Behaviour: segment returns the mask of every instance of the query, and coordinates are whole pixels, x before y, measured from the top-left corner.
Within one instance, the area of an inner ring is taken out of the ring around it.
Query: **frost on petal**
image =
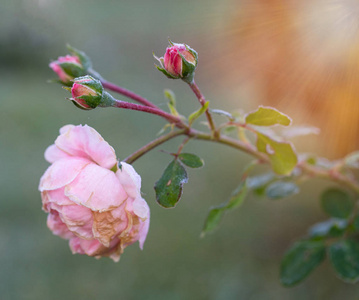
[[[75,202],[89,208],[93,211],[107,211],[119,206],[127,199],[127,195],[120,183],[114,172],[100,167],[94,164],[88,164],[76,178],[75,180],[68,184],[65,188],[65,195]]]
[[[141,179],[140,175],[136,172],[132,165],[128,164],[124,162],[121,162],[121,166],[122,167],[117,170],[116,174],[121,184],[124,188],[126,192],[131,198],[136,198],[139,194],[140,196],[141,183]]]
[[[73,181],[83,168],[90,163],[88,160],[80,158],[69,158],[65,159],[62,159],[55,162],[45,171],[44,175],[40,178],[39,190],[41,191],[48,190],[52,190],[60,188]]]
[[[79,125],[79,126],[70,127],[67,131],[62,134],[56,139],[55,143],[58,148],[72,156],[83,157],[91,160],[101,166],[105,168],[110,169],[117,163],[117,161],[114,149],[107,143],[97,131],[87,125],[83,126]]]
[[[57,235],[65,239],[69,239],[73,237],[74,237],[73,233],[69,231],[67,227],[61,220],[59,216],[56,212],[52,212],[54,213],[50,213],[47,218],[47,225],[49,229],[53,232],[53,234]]]

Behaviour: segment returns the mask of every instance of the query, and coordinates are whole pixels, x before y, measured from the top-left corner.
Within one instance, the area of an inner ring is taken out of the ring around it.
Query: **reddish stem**
[[[201,92],[199,88],[196,84],[195,81],[194,81],[189,84],[189,85],[192,90],[196,96],[201,105],[204,106],[206,102],[204,95]],[[214,123],[211,115],[207,109],[205,112],[212,134],[216,135],[216,131]]]
[[[131,103],[119,100],[115,100],[115,102],[112,107],[114,107],[133,110],[141,111],[157,115],[162,117],[169,121],[170,123],[174,123],[178,128],[186,128],[187,126],[183,123],[181,119],[158,108],[155,108],[137,104],[133,103]]]
[[[159,108],[157,106],[145,98],[131,91],[112,83],[104,80],[101,81],[101,82],[104,88],[105,88],[118,93],[136,101],[140,103],[149,107],[155,108]]]

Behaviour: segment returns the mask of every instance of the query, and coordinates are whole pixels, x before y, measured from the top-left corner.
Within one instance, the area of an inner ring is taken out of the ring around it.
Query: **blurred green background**
[[[359,289],[356,285],[345,284],[337,279],[327,262],[322,265],[303,283],[292,289],[283,288],[279,282],[279,264],[282,255],[294,240],[304,234],[307,228],[325,217],[320,211],[317,199],[320,192],[317,181],[304,184],[300,195],[281,201],[272,201],[249,197],[240,210],[228,214],[217,231],[203,239],[198,238],[209,207],[223,202],[237,185],[243,168],[250,158],[224,146],[195,141],[186,146],[186,151],[196,153],[206,161],[205,168],[189,171],[189,183],[185,185],[183,197],[175,209],[167,210],[160,207],[155,200],[153,186],[170,160],[168,155],[157,150],[175,151],[180,138],[162,146],[135,162],[134,166],[142,177],[143,191],[151,209],[151,226],[143,252],[135,244],[127,249],[117,264],[106,258],[97,259],[71,254],[67,242],[52,234],[46,227],[46,214],[42,212],[40,195],[37,189],[39,180],[48,165],[43,156],[44,151],[57,137],[59,128],[66,124],[87,124],[95,128],[114,147],[119,158],[123,158],[151,140],[165,123],[157,117],[137,112],[108,109],[98,109],[88,112],[77,109],[64,98],[70,95],[58,85],[46,83],[55,76],[48,66],[49,61],[67,53],[66,43],[83,50],[91,57],[95,68],[107,79],[147,97],[166,109],[163,90],[168,87],[176,93],[179,111],[186,116],[198,107],[196,100],[186,85],[180,81],[168,80],[154,68],[153,50],[159,57],[163,54],[169,37],[176,42],[185,42],[200,52],[200,63],[196,75],[197,82],[214,107],[230,110],[237,108],[253,109],[258,103],[244,101],[245,91],[216,85],[216,79],[222,76],[211,62],[212,57],[220,57],[228,49],[218,46],[229,16],[233,13],[233,0],[163,1],[108,1],[17,0],[1,2],[0,7],[0,192],[0,299],[254,299],[355,299]]]

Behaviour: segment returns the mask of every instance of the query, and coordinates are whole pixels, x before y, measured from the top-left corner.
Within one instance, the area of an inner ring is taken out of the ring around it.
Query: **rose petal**
[[[141,178],[138,174],[134,169],[133,166],[124,162],[121,162],[121,168],[119,168],[116,172],[116,174],[121,184],[125,190],[128,195],[132,198],[136,198],[140,195],[141,183]]]
[[[53,144],[54,145],[50,145],[46,150],[44,155],[46,160],[50,163],[54,163],[56,161],[61,159],[70,157],[70,155],[57,148],[57,146]]]
[[[117,162],[116,156],[113,148],[103,139],[99,133],[92,128],[86,125],[84,126],[79,125],[79,126],[70,127],[66,132],[62,134],[56,139],[55,143],[58,148],[72,156],[83,157],[90,159],[99,165],[110,170]]]
[[[121,205],[126,199],[127,195],[120,183],[114,172],[108,170],[100,167],[94,164],[88,164],[76,178],[65,187],[65,195],[75,202],[89,208],[94,211],[101,211],[99,212],[110,210]]]
[[[63,159],[56,161],[47,169],[43,175],[40,180],[39,189],[41,192],[45,190],[54,190],[60,188],[73,181],[83,168],[90,163],[88,160],[81,158],[73,158],[69,158]]]
[[[149,218],[150,211],[147,203],[143,198],[139,197],[135,199],[132,204],[133,212],[139,217],[144,220],[148,218]]]
[[[100,255],[102,250],[103,251],[104,246],[98,241],[96,239],[90,240],[86,240],[75,237],[70,239],[69,245],[71,250],[73,254],[79,253],[80,254],[86,254],[90,256]]]
[[[56,235],[60,236],[65,239],[69,239],[75,236],[73,234],[72,232],[68,230],[67,226],[62,222],[58,214],[54,214],[50,213],[47,218],[47,225],[50,230]]]
[[[85,207],[78,205],[69,205],[61,207],[60,217],[63,222],[67,225],[68,229],[76,235],[84,239],[93,239],[92,227],[93,225],[93,218],[91,210]]]

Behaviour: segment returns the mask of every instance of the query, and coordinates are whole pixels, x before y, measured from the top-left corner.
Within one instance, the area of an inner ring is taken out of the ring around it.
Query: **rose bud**
[[[90,73],[91,67],[91,62],[85,53],[72,47],[68,45],[67,47],[71,53],[71,55],[67,55],[64,57],[59,57],[57,60],[50,63],[49,66],[58,76],[61,83],[68,86],[72,86],[72,80],[77,77],[83,76]]]
[[[92,77],[87,75],[82,77],[75,78],[72,88],[70,89],[72,96],[71,100],[72,100],[74,104],[80,108],[88,110],[95,108],[101,103],[103,91],[103,87],[100,81]]]
[[[69,241],[69,245],[73,253],[84,254],[98,258],[106,256],[117,262],[126,247],[138,241],[142,250],[148,231],[150,214],[148,205],[141,195],[141,178],[131,165],[123,162],[119,165],[114,150],[101,136],[97,131],[87,125],[83,126],[66,125],[60,129],[60,134],[53,145],[49,146],[45,152],[45,159],[52,164],[46,171],[40,180],[39,189],[41,193],[43,210],[48,213],[47,224],[50,230],[55,234]]]
[[[170,40],[171,47],[167,47],[164,57],[159,58],[155,57],[160,63],[162,67],[156,66],[156,67],[169,78],[176,79],[180,78],[189,83],[193,82],[194,73],[198,60],[198,56],[197,52],[189,47],[188,45],[184,44],[172,43]]]

